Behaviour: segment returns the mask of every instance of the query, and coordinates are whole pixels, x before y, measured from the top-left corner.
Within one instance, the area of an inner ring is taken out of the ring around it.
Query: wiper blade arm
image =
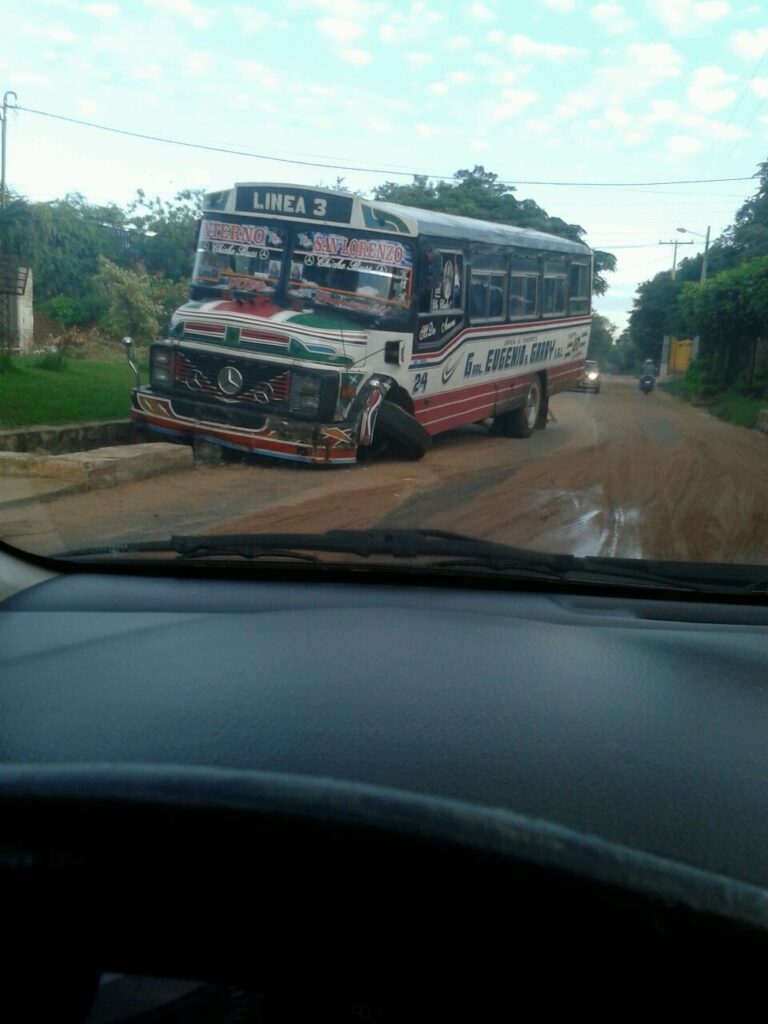
[[[433,571],[510,573],[543,577],[576,583],[627,584],[692,592],[743,590],[747,582],[724,580],[718,588],[715,580],[686,571],[677,571],[674,564],[647,562],[640,559],[619,559],[608,557],[546,553],[437,529],[379,529],[364,530],[331,530],[324,533],[293,533],[289,532],[218,535],[175,535],[161,540],[115,543],[61,552],[58,557],[86,559],[126,554],[174,554],[183,559],[239,557],[245,559],[286,559],[317,563],[322,561],[315,553],[346,554],[364,558],[379,556],[419,562],[419,568]]]
[[[319,552],[349,554],[364,558],[379,555],[405,559],[444,557],[475,559],[490,566],[498,563],[500,568],[512,562],[534,563],[555,573],[567,572],[576,561],[573,556],[541,553],[447,531],[426,529],[372,529],[368,530],[332,530],[325,533],[262,533],[219,535],[172,535],[168,539],[108,544],[61,552],[59,557],[74,558],[136,553],[175,553],[184,558],[236,555],[246,558],[257,558],[265,555],[296,556],[301,552]]]

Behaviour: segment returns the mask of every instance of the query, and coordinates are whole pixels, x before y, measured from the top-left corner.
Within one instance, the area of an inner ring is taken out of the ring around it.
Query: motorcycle
[[[651,393],[654,389],[655,385],[655,381],[653,377],[646,374],[645,376],[641,377],[639,383],[639,387],[642,393],[646,395]]]

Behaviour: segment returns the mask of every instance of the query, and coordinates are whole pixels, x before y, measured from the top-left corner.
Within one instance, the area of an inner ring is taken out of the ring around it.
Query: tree
[[[640,359],[650,358],[658,365],[661,359],[664,335],[686,334],[686,320],[678,301],[685,281],[680,277],[673,281],[669,272],[662,272],[639,286],[629,318],[629,329],[632,345]]]
[[[615,325],[607,318],[599,314],[593,314],[588,353],[588,358],[597,361],[601,368],[606,368],[607,364],[613,361],[613,352],[617,329]]]
[[[768,256],[762,256],[742,263],[733,269],[721,272],[701,285],[687,283],[682,290],[680,306],[693,327],[702,337],[700,357],[725,386],[730,386],[740,374],[752,381],[757,342],[768,328]]]
[[[205,193],[201,190],[184,190],[176,194],[172,201],[164,201],[159,198],[149,199],[143,190],[139,189],[135,198],[126,208],[126,230],[129,234],[129,248],[134,260],[139,260],[151,274],[160,274],[174,281],[188,280],[191,275],[195,256],[199,226]]]
[[[160,333],[157,308],[154,300],[149,276],[119,267],[103,257],[99,257],[98,272],[94,279],[94,285],[106,304],[106,311],[102,319],[104,328],[115,337],[130,335],[137,343],[144,344],[156,339]]]
[[[583,241],[586,233],[580,225],[567,223],[560,218],[551,216],[532,199],[518,200],[514,194],[516,189],[499,181],[498,176],[477,164],[472,170],[458,170],[451,181],[433,181],[425,176],[415,176],[410,184],[386,182],[374,189],[374,198],[417,208],[437,211],[542,231],[575,241]],[[593,290],[597,295],[603,295],[608,287],[604,274],[617,268],[615,257],[610,253],[595,251]]]
[[[33,266],[35,274],[35,294],[38,303],[43,303],[55,296],[82,298],[92,289],[92,279],[99,267],[99,257],[105,257],[115,265],[128,266],[131,259],[125,236],[125,215],[116,205],[98,206],[91,204],[80,193],[70,193],[62,199],[46,203],[32,204],[32,214],[35,220]]]

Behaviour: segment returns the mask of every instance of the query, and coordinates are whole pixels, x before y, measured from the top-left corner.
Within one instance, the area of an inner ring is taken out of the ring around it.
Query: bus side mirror
[[[141,387],[139,372],[134,360],[133,342],[132,338],[127,336],[122,339],[122,344],[124,348],[128,363],[134,375],[136,389]]]

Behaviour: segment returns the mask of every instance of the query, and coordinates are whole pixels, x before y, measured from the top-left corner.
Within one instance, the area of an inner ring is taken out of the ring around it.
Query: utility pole
[[[665,242],[660,240],[659,245],[670,245],[674,246],[674,251],[672,268],[671,273],[672,280],[674,281],[676,277],[677,253],[678,246],[687,244],[692,245],[695,243],[693,241],[683,242],[678,240],[674,240]]]
[[[710,226],[708,225],[706,232],[701,274],[700,281],[701,285],[705,283],[707,275],[707,261],[710,236]]]
[[[9,90],[3,95],[2,112],[0,116],[0,131],[1,135],[0,144],[0,209],[4,208],[6,204],[6,156],[7,134],[7,127],[9,104],[10,96],[17,103],[18,98],[16,92]]]

